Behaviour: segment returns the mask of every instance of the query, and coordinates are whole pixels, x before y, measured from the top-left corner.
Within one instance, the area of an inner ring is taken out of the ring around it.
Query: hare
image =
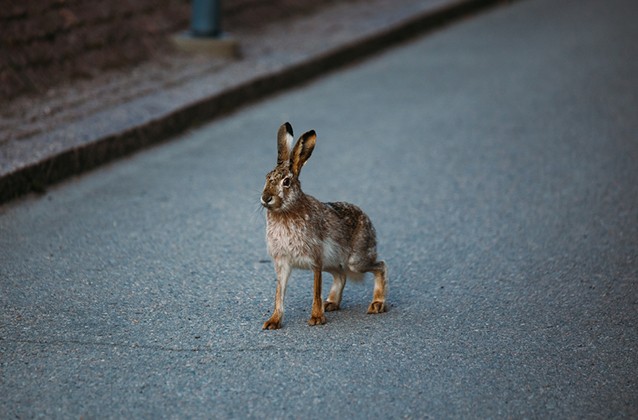
[[[263,329],[279,329],[282,325],[286,287],[292,269],[312,270],[314,275],[314,295],[309,325],[320,325],[326,322],[324,311],[339,310],[346,279],[363,280],[365,272],[373,272],[375,280],[373,300],[368,309],[369,315],[387,311],[386,300],[388,289],[388,269],[385,261],[377,261],[375,229],[367,215],[354,205],[342,202],[323,203],[303,192],[299,179],[300,170],[312,154],[316,140],[315,130],[307,132],[301,136],[293,147],[293,131],[290,123],[284,123],[278,131],[277,140],[278,155],[276,166],[267,176],[260,203],[267,209],[267,249],[274,261],[277,282],[274,314],[263,324]],[[326,301],[322,305],[322,271],[332,274],[334,280]]]

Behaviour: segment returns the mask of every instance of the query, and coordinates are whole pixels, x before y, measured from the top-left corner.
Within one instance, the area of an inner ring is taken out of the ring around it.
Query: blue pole
[[[191,27],[193,36],[198,37],[218,37],[221,32],[221,0],[193,0],[192,5]]]

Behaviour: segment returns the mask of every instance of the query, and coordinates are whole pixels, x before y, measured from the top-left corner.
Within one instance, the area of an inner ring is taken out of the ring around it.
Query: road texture
[[[483,14],[311,84],[256,105],[162,145],[54,187],[42,196],[29,196],[0,207],[0,418],[634,418],[638,416],[638,90],[638,3],[624,0],[529,0]],[[284,121],[290,121],[298,134],[313,128],[319,133],[314,154],[301,173],[304,190],[322,200],[355,202],[369,214],[377,229],[380,254],[390,268],[389,313],[366,316],[373,283],[347,284],[341,311],[328,313],[325,326],[308,327],[313,283],[308,272],[295,272],[289,284],[283,330],[261,331],[274,306],[275,276],[265,248],[265,221],[258,202],[265,175],[275,164],[275,131]]]

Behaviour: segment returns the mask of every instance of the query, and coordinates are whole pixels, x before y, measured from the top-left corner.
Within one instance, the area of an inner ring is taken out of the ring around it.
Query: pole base
[[[234,59],[239,57],[239,43],[235,38],[227,34],[221,34],[216,37],[198,37],[193,35],[189,30],[172,36],[171,39],[174,45],[179,49],[186,52],[206,55],[212,57]]]

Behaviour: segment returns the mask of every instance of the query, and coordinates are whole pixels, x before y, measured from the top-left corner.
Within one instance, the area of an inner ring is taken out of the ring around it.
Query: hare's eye
[[[290,178],[284,178],[282,182],[282,185],[285,187],[290,187]]]

